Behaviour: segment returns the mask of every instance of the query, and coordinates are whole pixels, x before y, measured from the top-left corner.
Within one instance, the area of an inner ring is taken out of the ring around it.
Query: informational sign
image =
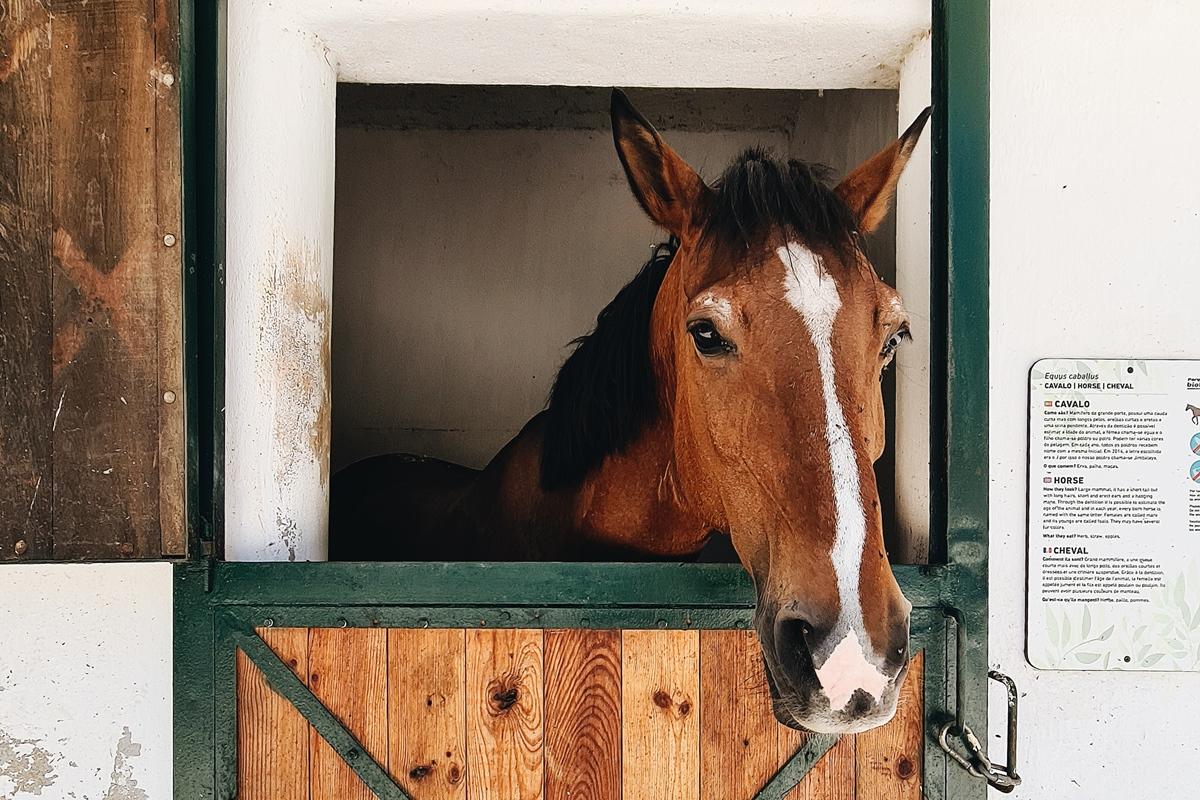
[[[1033,666],[1044,669],[1200,671],[1200,360],[1113,360],[1043,359],[1030,372],[1029,521],[1027,655]]]

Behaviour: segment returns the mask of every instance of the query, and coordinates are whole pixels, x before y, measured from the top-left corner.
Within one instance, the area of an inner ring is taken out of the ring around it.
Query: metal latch
[[[965,658],[966,633],[961,614],[957,609],[944,609],[943,613],[955,621],[956,635],[956,686],[955,717],[942,725],[938,732],[937,740],[944,753],[973,776],[983,779],[991,786],[1004,793],[1012,792],[1022,781],[1016,770],[1017,758],[1018,690],[1012,678],[995,670],[989,670],[988,677],[1005,685],[1007,698],[1007,731],[1006,764],[997,766],[989,758],[985,747],[965,722],[965,684],[960,666]],[[961,750],[952,745],[949,739],[952,735],[961,742]]]

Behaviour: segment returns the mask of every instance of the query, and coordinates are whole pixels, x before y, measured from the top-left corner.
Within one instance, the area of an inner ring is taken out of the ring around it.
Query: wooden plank
[[[839,740],[813,768],[793,791],[786,796],[787,800],[854,800],[856,788],[855,779],[855,761],[856,741],[854,736],[843,736]],[[804,738],[802,734],[790,730],[789,742]],[[794,746],[788,755],[795,752]]]
[[[705,630],[700,632],[700,711],[701,797],[752,798],[782,764],[777,755],[779,725],[774,718],[765,678],[760,644],[754,632],[743,630]]]
[[[545,631],[545,740],[546,800],[621,800],[621,637],[619,631],[578,629]]]
[[[309,685],[311,690],[357,739],[364,749],[381,763],[385,763],[388,754],[387,691],[387,631],[380,629],[344,629],[314,628],[309,630]],[[314,730],[310,735],[311,800],[374,800],[374,796],[341,758]]]
[[[539,630],[499,629],[468,631],[466,637],[468,741],[468,794],[472,800],[540,800],[543,796],[543,632]]]
[[[0,16],[0,559],[44,559],[52,556],[53,453],[51,436],[54,420],[50,350],[53,331],[50,262],[50,192],[51,18],[41,0],[10,0]]]
[[[699,678],[699,636],[697,631],[649,631],[625,630],[622,639],[622,688],[623,796],[625,800],[696,800],[700,797]]]
[[[54,336],[52,347],[53,401],[58,424],[53,426],[54,555],[58,558],[156,556],[160,554],[158,455],[158,298],[155,129],[156,124],[155,42],[146,2],[131,0],[51,0],[52,30],[51,176]]]
[[[309,725],[293,706],[271,690],[261,672],[242,652],[237,652],[238,754],[238,800],[307,800],[309,793]],[[262,628],[257,631],[271,649],[303,680],[308,673],[308,630],[301,628]]]
[[[154,176],[156,227],[153,252],[157,291],[158,431],[158,512],[162,555],[186,556],[186,462],[183,319],[182,160],[179,66],[180,41],[179,0],[155,0],[153,14],[154,66],[151,72],[155,114],[154,135]]]
[[[888,725],[858,735],[856,760],[857,796],[860,800],[920,800],[922,788],[921,773],[924,733],[923,695],[924,679],[924,653],[919,653],[911,660],[908,674],[902,687],[896,715]]]
[[[855,796],[855,736],[843,736],[813,767],[801,782],[790,792],[785,795],[786,800],[852,800]],[[788,761],[805,742],[808,735],[778,724],[777,729],[778,739],[777,762],[780,767]]]
[[[388,769],[404,789],[420,800],[461,800],[466,797],[466,717],[465,632],[460,629],[393,629],[388,632]]]

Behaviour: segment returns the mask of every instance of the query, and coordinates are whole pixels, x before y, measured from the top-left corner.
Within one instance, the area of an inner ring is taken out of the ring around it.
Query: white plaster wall
[[[1035,359],[1048,355],[1107,357],[1198,357],[1195,305],[1190,299],[1200,227],[1200,158],[1200,92],[1196,91],[1195,39],[1200,27],[1200,5],[1183,0],[1133,4],[1111,0],[993,0],[991,83],[991,597],[990,661],[1016,678],[1022,690],[1022,769],[1027,781],[1014,796],[1039,800],[1149,800],[1197,797],[1195,766],[1200,758],[1200,674],[1036,672],[1023,658],[1026,519],[1026,371]],[[999,698],[994,695],[992,731],[1000,730]]]
[[[171,796],[172,722],[171,676],[172,662],[172,603],[171,566],[165,563],[118,564],[0,565],[0,797],[4,800],[165,800]]]

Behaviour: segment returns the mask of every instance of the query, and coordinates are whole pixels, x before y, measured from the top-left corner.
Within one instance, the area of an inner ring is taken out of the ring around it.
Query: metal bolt
[[[274,622],[273,618],[266,618],[263,623],[263,626],[269,628],[273,627],[275,623]]]
[[[590,627],[590,619],[587,617],[581,617],[579,621],[580,627],[585,628]]]
[[[349,760],[356,760],[359,756],[359,751],[355,748],[350,748],[346,753],[346,758]]]
[[[163,242],[165,246],[169,247],[173,247],[176,243],[177,239],[176,239],[175,235],[168,233],[163,238]]]
[[[428,619],[424,618],[420,618],[418,621],[418,626],[421,628],[428,628],[430,623]]]
[[[656,622],[658,628],[663,629],[667,628],[667,621],[664,619],[660,619]]]
[[[348,621],[344,618],[339,618],[337,621],[337,627],[342,628],[348,628]]]
[[[27,545],[26,541],[22,539],[17,541],[14,545],[14,551],[15,555],[20,556],[24,554],[27,550]]]
[[[168,404],[173,404],[176,400],[176,393],[170,390],[164,391],[163,398],[164,402]]]

